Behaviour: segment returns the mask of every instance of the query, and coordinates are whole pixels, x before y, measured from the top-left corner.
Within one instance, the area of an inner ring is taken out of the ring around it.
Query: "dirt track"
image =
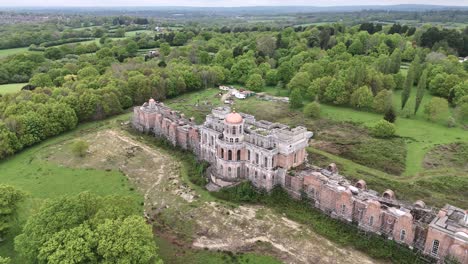
[[[107,129],[84,136],[83,139],[90,143],[89,155],[83,159],[76,158],[72,155],[63,155],[68,142],[55,146],[61,151],[54,151],[55,155],[50,156],[48,160],[72,167],[121,170],[132,181],[145,198],[145,215],[154,216],[156,221],[164,222],[172,230],[189,237],[188,241],[193,247],[234,251],[250,251],[258,242],[269,243],[276,256],[286,263],[357,263],[361,264],[379,263],[354,249],[342,248],[316,234],[310,229],[273,212],[267,208],[260,206],[248,206],[232,207],[207,198],[203,199],[180,178],[180,163],[172,157],[162,151],[147,146],[123,131]]]

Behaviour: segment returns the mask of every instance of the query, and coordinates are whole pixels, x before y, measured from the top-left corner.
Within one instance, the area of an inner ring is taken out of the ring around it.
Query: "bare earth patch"
[[[312,229],[297,223],[262,206],[244,206],[234,207],[205,198],[201,198],[197,192],[189,187],[180,176],[180,164],[175,158],[160,150],[149,147],[122,131],[115,129],[107,129],[81,137],[90,144],[89,153],[85,158],[74,157],[69,150],[70,141],[53,146],[47,160],[69,167],[82,168],[91,168],[107,170],[119,170],[124,173],[140,192],[145,196],[145,215],[155,219],[156,223],[163,222],[174,232],[181,233],[189,237],[188,242],[194,248],[218,250],[239,251],[249,251],[259,243],[265,243],[270,244],[276,256],[286,263],[379,263],[360,252],[352,249],[341,247],[314,233]]]
[[[442,145],[438,145],[429,151],[424,158],[423,165],[425,169],[453,168],[464,172],[468,172],[468,143],[457,142],[459,143],[454,143]]]

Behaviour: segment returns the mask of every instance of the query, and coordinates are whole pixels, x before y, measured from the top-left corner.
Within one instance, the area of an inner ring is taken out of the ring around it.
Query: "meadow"
[[[10,84],[6,84],[0,85],[0,94],[5,94],[12,93],[20,91],[22,87],[23,87],[28,83],[14,83]]]
[[[5,57],[16,54],[21,53],[28,52],[28,47],[20,47],[20,48],[2,49],[0,49],[0,58]]]

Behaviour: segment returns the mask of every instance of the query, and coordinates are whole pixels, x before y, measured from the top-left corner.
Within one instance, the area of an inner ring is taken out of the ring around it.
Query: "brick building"
[[[397,200],[393,190],[387,190],[381,194],[367,188],[365,181],[360,180],[353,184],[340,175],[335,164],[331,164],[325,169],[308,164],[306,148],[313,134],[302,127],[291,128],[285,125],[262,120],[258,121],[251,115],[233,112],[228,107],[214,108],[202,125],[196,125],[193,118],[186,119],[182,114],[152,100],[140,107],[135,107],[132,122],[136,129],[165,138],[175,146],[194,151],[199,159],[208,161],[211,165],[209,171],[210,185],[218,188],[228,186],[247,180],[257,187],[268,191],[277,185],[282,187],[295,199],[307,198],[312,205],[330,216],[356,225],[362,230],[382,235],[397,242],[418,250],[442,262],[448,255],[463,264],[468,264],[468,211],[447,204],[436,216],[433,209],[426,206],[422,200],[411,204]]]

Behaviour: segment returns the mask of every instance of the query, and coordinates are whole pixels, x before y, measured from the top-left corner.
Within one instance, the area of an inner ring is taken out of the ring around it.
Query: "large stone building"
[[[193,118],[188,119],[182,114],[152,100],[140,107],[135,107],[132,123],[136,129],[165,138],[175,146],[193,151],[199,159],[208,161],[211,165],[209,170],[210,186],[221,187],[232,185],[245,180],[251,181],[257,188],[270,190],[277,185],[283,187],[293,197],[298,199],[306,197],[310,200],[312,205],[334,218],[355,224],[362,230],[383,235],[390,239],[418,250],[442,262],[449,255],[464,264],[468,264],[468,211],[448,205],[441,209],[437,215],[420,200],[412,204],[397,200],[392,190],[387,190],[381,195],[375,191],[369,190],[363,180],[352,183],[339,174],[335,164],[331,164],[325,169],[308,164],[306,148],[313,134],[302,127],[291,128],[285,125],[266,121],[258,121],[251,115],[233,112],[227,107],[213,109],[202,125],[196,125]]]

